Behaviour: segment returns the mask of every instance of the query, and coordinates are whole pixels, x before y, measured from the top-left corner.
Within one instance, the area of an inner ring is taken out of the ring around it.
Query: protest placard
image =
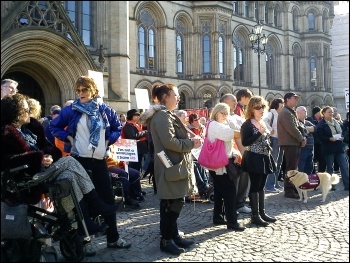
[[[118,141],[114,143],[113,147],[111,147],[111,151],[112,157],[115,160],[119,161],[134,162],[138,162],[137,141],[138,140],[126,139],[119,139]]]

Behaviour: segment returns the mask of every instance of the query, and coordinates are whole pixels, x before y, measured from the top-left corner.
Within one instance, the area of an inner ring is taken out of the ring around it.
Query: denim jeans
[[[313,157],[314,159],[313,149],[307,148],[301,148],[299,162],[298,167],[298,171],[303,172],[309,175],[310,174],[311,174],[314,168]]]
[[[274,137],[270,137],[271,141],[272,153],[272,155],[277,164],[277,169],[275,172],[268,175],[267,178],[265,186],[265,190],[273,190],[280,187],[278,183],[278,178],[280,171],[283,159],[283,152],[279,146],[278,143],[278,138]]]
[[[349,190],[349,172],[348,161],[346,156],[345,153],[336,153],[334,154],[329,154],[325,156],[327,168],[326,169],[327,173],[332,174],[334,170],[333,167],[334,162],[336,161],[338,164],[340,168],[340,171],[343,183],[345,189]]]
[[[198,190],[199,193],[201,193],[207,189],[208,189],[209,185],[209,176],[207,172],[204,167],[203,167],[195,160],[193,160],[194,164],[194,171],[196,179],[196,183]]]

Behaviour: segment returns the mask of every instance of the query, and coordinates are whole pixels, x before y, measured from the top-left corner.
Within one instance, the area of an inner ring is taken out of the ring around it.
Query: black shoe
[[[216,225],[226,225],[227,223],[227,221],[226,220],[222,218],[217,218],[219,219],[213,219],[213,224]]]
[[[178,236],[174,238],[173,237],[174,242],[178,247],[183,248],[187,248],[195,243],[194,242],[194,241],[182,238],[183,237]]]
[[[121,238],[120,238],[115,242],[107,242],[107,247],[110,248],[129,248],[131,245],[132,244],[126,241]]]
[[[125,204],[133,208],[140,208],[140,206],[139,202],[135,200],[130,198],[126,198],[125,200]]]
[[[174,255],[180,255],[180,254],[185,252],[185,249],[180,247],[176,245],[172,239],[168,240],[162,239],[160,243],[160,247],[161,251],[170,253]]]
[[[237,231],[241,232],[245,230],[246,228],[242,226],[238,223],[237,223],[233,225],[228,225],[227,228],[229,230]]]
[[[142,195],[146,195],[148,193],[145,191],[141,191]]]

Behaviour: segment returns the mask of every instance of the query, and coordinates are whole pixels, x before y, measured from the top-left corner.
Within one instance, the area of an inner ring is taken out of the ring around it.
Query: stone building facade
[[[63,104],[67,100],[75,97],[74,82],[81,75],[86,75],[89,70],[102,71],[104,80],[104,100],[119,112],[125,112],[131,108],[136,108],[135,89],[147,89],[150,95],[152,85],[159,83],[173,83],[178,86],[181,96],[180,109],[213,107],[224,93],[235,93],[242,88],[250,88],[255,95],[259,93],[269,101],[290,91],[298,92],[302,96],[300,104],[307,106],[310,110],[313,106],[333,105],[331,59],[331,31],[334,15],[334,7],[331,1],[117,1],[1,1],[1,78],[12,78],[19,81],[19,91],[40,100],[45,107],[45,113],[54,104]],[[259,79],[258,56],[251,47],[249,35],[259,19],[264,26],[262,31],[268,38],[264,54],[260,54],[260,77]]]

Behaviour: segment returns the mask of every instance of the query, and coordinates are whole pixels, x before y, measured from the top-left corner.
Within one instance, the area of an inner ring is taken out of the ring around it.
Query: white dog
[[[300,198],[299,201],[302,201],[304,195],[304,203],[307,203],[308,198],[307,191],[309,191],[320,188],[322,193],[322,202],[325,202],[327,196],[331,188],[331,185],[339,183],[339,176],[336,174],[329,175],[331,174],[325,172],[323,173],[317,173],[317,175],[307,175],[306,173],[300,172],[296,170],[291,170],[287,172],[287,176],[289,179],[295,186],[298,192]]]

